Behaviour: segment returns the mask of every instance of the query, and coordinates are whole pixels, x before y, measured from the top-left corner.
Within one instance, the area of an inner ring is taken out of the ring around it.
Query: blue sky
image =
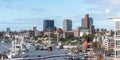
[[[86,14],[90,14],[90,18],[91,16],[94,20],[94,24],[96,28],[102,28],[113,29],[113,21],[107,18],[119,16],[120,14],[120,7],[119,9],[120,1],[118,0],[114,0],[116,1],[110,0],[0,0],[0,29],[1,31],[7,29],[5,28],[10,27],[12,31],[13,30],[27,30],[32,29],[33,26],[37,26],[39,30],[42,30],[43,20],[46,19],[54,19],[55,21],[55,26],[62,28],[62,23],[64,19],[71,19],[73,22],[73,29],[77,28],[77,27],[81,26],[81,20],[84,16]]]

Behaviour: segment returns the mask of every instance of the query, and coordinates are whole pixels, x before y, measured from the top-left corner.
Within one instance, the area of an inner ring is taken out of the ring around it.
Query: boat
[[[23,36],[17,36],[16,35],[15,40],[12,41],[12,45],[10,49],[8,50],[10,50],[8,54],[7,55],[9,59],[14,58],[12,57],[16,57],[20,55],[24,55],[26,51],[27,53],[29,50],[28,51],[30,44],[25,43],[24,38]]]

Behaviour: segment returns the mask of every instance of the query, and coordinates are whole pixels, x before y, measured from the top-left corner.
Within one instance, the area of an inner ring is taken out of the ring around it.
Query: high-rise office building
[[[43,23],[43,31],[54,31],[55,29],[54,24],[54,20],[44,20]]]
[[[90,16],[89,18],[89,14],[86,14],[84,18],[82,19],[81,23],[82,27],[89,29],[90,29],[91,25],[93,25],[93,20]]]
[[[11,31],[10,28],[6,28],[6,32],[9,33]]]
[[[36,26],[33,27],[34,36],[38,36],[39,32],[40,31],[38,31]]]
[[[90,28],[90,33],[95,33],[95,29],[94,25],[91,25]]]
[[[33,28],[33,31],[37,31],[37,27],[35,25]]]
[[[63,30],[66,31],[71,31],[72,29],[72,21],[68,19],[65,19],[63,22]]]

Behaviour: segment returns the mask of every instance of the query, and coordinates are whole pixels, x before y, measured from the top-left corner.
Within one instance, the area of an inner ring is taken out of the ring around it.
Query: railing
[[[120,45],[116,45],[116,48],[120,48]]]
[[[120,58],[120,55],[116,55],[117,58]]]
[[[22,60],[35,59],[45,59],[58,57],[81,57],[79,58],[84,59],[84,56],[79,54],[75,55],[65,54],[56,54],[58,55],[53,55],[42,57],[34,57],[22,58],[17,58],[5,59],[8,60]]]

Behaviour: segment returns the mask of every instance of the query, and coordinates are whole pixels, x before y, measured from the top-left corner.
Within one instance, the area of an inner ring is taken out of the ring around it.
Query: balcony
[[[120,58],[120,55],[116,55],[116,58]]]
[[[115,37],[114,39],[115,41],[120,40],[120,37]]]
[[[116,45],[116,48],[120,48],[120,45]]]
[[[115,51],[120,51],[120,48],[114,48]]]

